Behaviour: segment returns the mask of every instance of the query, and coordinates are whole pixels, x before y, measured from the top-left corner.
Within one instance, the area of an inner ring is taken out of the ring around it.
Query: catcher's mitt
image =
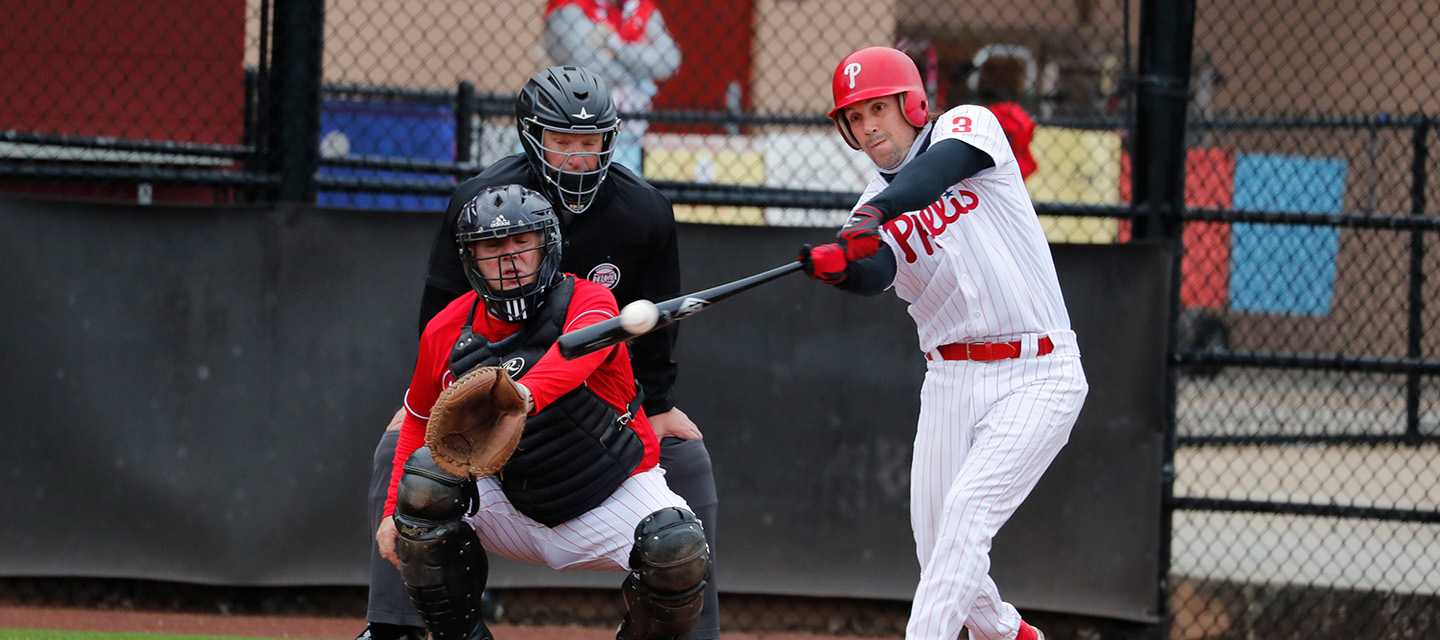
[[[479,478],[497,473],[510,458],[520,439],[528,408],[528,393],[499,366],[477,367],[457,380],[439,396],[431,410],[426,433],[426,442],[436,465],[448,473],[461,477]]]

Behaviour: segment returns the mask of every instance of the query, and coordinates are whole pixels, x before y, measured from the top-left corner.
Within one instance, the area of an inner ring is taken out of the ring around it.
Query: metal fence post
[[[260,76],[259,71],[252,67],[247,67],[244,76],[244,92],[243,125],[241,143],[250,149],[243,160],[245,170],[249,172],[255,172],[263,170],[262,158],[258,152],[262,147],[259,140],[259,119],[257,113],[259,105],[260,89],[259,91]],[[253,199],[253,194],[247,193],[245,198],[246,202]]]
[[[1175,250],[1171,268],[1169,353],[1175,351],[1176,337],[1174,329],[1179,315],[1182,214],[1185,205],[1186,119],[1196,5],[1194,0],[1141,0],[1135,121],[1131,144],[1133,201],[1139,215],[1133,217],[1133,238],[1169,242]],[[1161,516],[1159,537],[1157,591],[1157,626],[1150,631],[1153,638],[1162,639],[1170,636],[1169,577],[1173,529],[1175,418],[1177,374],[1173,362],[1167,368],[1162,476],[1158,479],[1161,484]]]
[[[473,148],[475,104],[475,91],[473,83],[469,81],[462,81],[458,84],[455,107],[455,130],[456,150],[453,158],[457,164],[467,164],[478,161],[478,148]]]
[[[1194,0],[1171,2],[1160,0],[1142,0],[1139,30],[1139,49],[1135,129],[1132,144],[1133,164],[1133,202],[1140,207],[1140,214],[1135,221],[1135,237],[1154,239],[1178,236],[1180,225],[1179,213],[1184,207],[1185,130],[1195,11]]]
[[[1419,361],[1423,356],[1422,346],[1424,330],[1425,232],[1417,229],[1411,231],[1408,304],[1407,358]],[[1413,133],[1413,150],[1411,198],[1411,213],[1418,216],[1424,216],[1427,203],[1426,199],[1428,152],[1428,134],[1431,127],[1431,117],[1422,116]],[[1421,376],[1418,372],[1412,371],[1406,374],[1406,418],[1405,441],[1417,446],[1422,440],[1420,430]]]
[[[316,194],[315,176],[318,169],[324,16],[324,0],[290,0],[274,4],[273,50],[270,80],[269,104],[265,106],[269,114],[267,166],[270,172],[279,175],[279,185],[274,197],[284,201],[313,202]]]

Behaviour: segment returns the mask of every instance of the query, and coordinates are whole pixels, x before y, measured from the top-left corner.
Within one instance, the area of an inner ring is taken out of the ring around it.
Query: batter
[[[903,52],[886,47],[870,47],[843,58],[833,75],[834,108],[830,114],[847,143],[874,160],[878,170],[833,244],[802,248],[800,257],[812,278],[854,293],[873,295],[893,286],[916,323],[920,348],[927,360],[912,467],[911,518],[921,574],[905,636],[910,640],[955,640],[964,626],[974,640],[1043,640],[1044,636],[1003,600],[989,574],[991,540],[1027,496],[1068,439],[1088,389],[1048,244],[1024,185],[1018,164],[997,118],[983,106],[964,105],[932,117],[917,66]]]

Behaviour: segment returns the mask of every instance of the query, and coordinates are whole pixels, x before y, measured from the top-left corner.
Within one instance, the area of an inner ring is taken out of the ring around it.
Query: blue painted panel
[[[1320,316],[1329,313],[1334,291],[1339,230],[1335,228],[1309,228],[1286,225],[1236,223],[1232,228],[1232,259],[1229,288],[1232,310]],[[1237,153],[1234,188],[1234,207],[1243,210],[1263,210],[1323,214],[1339,213],[1342,209],[1347,166],[1344,160]]]
[[[437,106],[331,100],[324,102],[321,115],[322,153],[327,156],[340,155],[381,156],[395,158],[440,161],[453,160],[455,147],[455,125],[453,109]],[[449,197],[387,193],[319,192],[316,202],[322,206],[347,208],[444,211]],[[454,185],[454,179],[445,175],[363,169],[321,167],[319,175],[414,180]]]

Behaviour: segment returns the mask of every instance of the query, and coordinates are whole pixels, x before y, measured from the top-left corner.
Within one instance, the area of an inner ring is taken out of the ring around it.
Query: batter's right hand
[[[802,245],[798,259],[802,262],[802,268],[810,278],[830,285],[838,285],[846,279],[845,269],[848,263],[844,251],[838,244],[832,243],[813,247],[809,245]]]
[[[396,552],[396,541],[398,534],[393,517],[383,517],[375,536],[380,556],[400,570],[400,561]]]

